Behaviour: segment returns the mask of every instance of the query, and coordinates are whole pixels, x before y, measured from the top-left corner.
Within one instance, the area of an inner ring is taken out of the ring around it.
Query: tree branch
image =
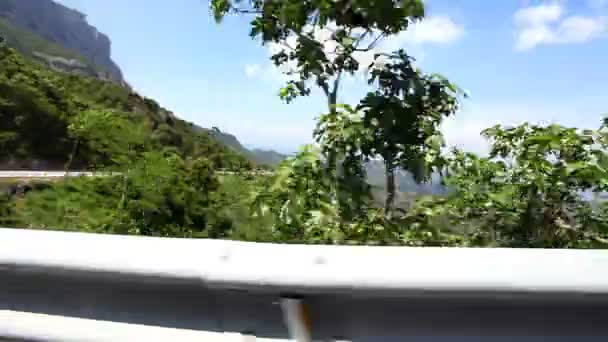
[[[319,85],[323,91],[325,95],[329,98],[330,97],[330,93],[329,88],[327,84],[328,83],[321,83],[323,84],[319,84]]]
[[[234,10],[238,13],[245,14],[263,14],[263,11],[261,10],[250,10],[240,9],[236,9]]]
[[[375,48],[377,45],[381,40],[381,39],[385,37],[385,35],[384,33],[380,33],[366,48],[362,49],[354,49],[354,51],[361,52],[367,52]]]
[[[334,99],[337,100],[337,94],[341,78],[342,74],[341,70],[337,75],[333,85],[332,92],[332,94],[331,94]]]

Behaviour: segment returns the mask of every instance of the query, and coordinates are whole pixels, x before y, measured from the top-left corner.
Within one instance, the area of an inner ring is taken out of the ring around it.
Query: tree
[[[394,169],[397,164],[408,164],[408,169],[412,169],[411,165],[420,154],[409,150],[419,149],[429,135],[435,135],[437,122],[441,122],[441,116],[453,113],[456,109],[454,95],[446,90],[455,88],[444,79],[419,76],[411,66],[410,59],[401,51],[391,55],[378,54],[379,43],[384,39],[406,30],[410,24],[423,18],[425,9],[422,1],[417,0],[283,1],[245,1],[213,0],[211,4],[216,20],[220,21],[227,13],[253,14],[251,34],[252,38],[261,38],[262,44],[273,44],[273,63],[292,78],[280,92],[279,96],[289,102],[299,96],[310,95],[312,82],[321,89],[327,100],[329,114],[321,118],[315,134],[317,141],[331,144],[322,148],[328,163],[328,176],[334,178],[334,189],[340,199],[340,189],[345,188],[343,180],[335,173],[340,162],[344,171],[352,171],[348,178],[352,181],[356,175],[362,176],[362,167],[351,169],[356,160],[363,161],[363,157],[354,158],[354,151],[346,153],[333,143],[338,135],[344,133],[350,137],[339,140],[363,138],[346,132],[345,127],[326,125],[327,121],[341,118],[337,111],[337,101],[341,78],[347,74],[353,74],[365,67],[381,66],[372,73],[369,84],[377,83],[380,89],[374,93],[370,93],[360,106],[368,112],[367,126],[380,118],[383,123],[393,122],[393,118],[406,118],[390,129],[387,125],[381,127],[388,134],[376,134],[376,146],[382,146],[383,156],[387,157],[387,183],[389,187],[386,209],[390,209],[394,196]],[[409,148],[405,158],[395,158],[399,154],[395,147],[402,142],[415,145]],[[406,132],[414,134],[426,133],[418,139],[395,139]],[[394,59],[394,63],[382,68],[384,58]],[[361,66],[362,57],[367,57],[371,63]],[[373,156],[372,146],[365,146],[370,149],[366,156]],[[437,106],[442,101],[442,106],[439,110],[432,106]],[[408,94],[409,90],[415,90],[414,94]],[[406,126],[407,131],[398,130]],[[354,147],[351,143],[343,146]]]
[[[270,0],[265,1],[255,0],[244,1],[234,0],[212,0],[211,4],[214,16],[218,22],[228,13],[253,14],[250,34],[252,38],[260,38],[263,45],[270,44],[274,47],[271,59],[277,67],[282,68],[291,79],[280,91],[279,96],[288,102],[299,96],[309,95],[311,91],[310,85],[311,81],[322,90],[327,100],[328,112],[334,112],[341,80],[344,74],[353,74],[361,69],[360,60],[363,54],[373,54],[374,50],[383,39],[403,31],[414,21],[421,19],[424,15],[424,7],[421,0],[300,0],[296,1]],[[328,153],[329,167],[335,168],[336,156],[332,153]]]
[[[399,167],[410,172],[416,181],[421,181],[430,176],[432,162],[444,144],[440,127],[443,118],[454,114],[458,108],[458,96],[464,93],[442,76],[436,74],[426,75],[412,65],[412,60],[402,49],[386,56],[386,62],[383,67],[372,69],[369,84],[377,84],[377,90],[369,93],[360,103],[359,110],[364,111],[363,122],[370,135],[369,142],[362,152],[369,157],[379,155],[383,158],[385,165],[387,195],[385,205],[385,211],[390,214],[392,210],[395,194],[395,169]],[[376,58],[384,56],[379,54]]]

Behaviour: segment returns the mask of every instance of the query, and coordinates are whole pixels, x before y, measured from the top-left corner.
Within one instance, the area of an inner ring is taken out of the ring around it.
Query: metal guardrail
[[[121,236],[11,229],[0,229],[0,337],[34,340],[63,341],[249,341],[285,340],[308,341],[488,341],[605,340],[608,336],[607,316],[608,300],[608,252],[596,250],[552,250],[379,247],[284,245],[227,241]]]
[[[81,176],[87,177],[91,177],[95,176],[100,177],[112,175],[119,175],[120,173],[97,172],[75,171],[25,171],[20,170],[16,171],[0,171],[0,178],[14,178],[18,179],[37,178],[43,179],[48,178],[80,177]]]
[[[99,172],[77,171],[26,171],[22,170],[10,171],[0,171],[0,179],[4,178],[27,179],[29,178],[34,179],[48,179],[53,178],[76,177],[84,176],[85,177],[99,177],[115,175],[119,175],[122,173],[116,172]],[[262,171],[257,172],[243,172],[243,174],[256,175],[263,175],[268,176],[273,174],[272,172]],[[238,174],[235,172],[220,170],[216,172],[221,175],[225,175]]]
[[[76,172],[54,171],[0,171],[0,178],[54,178],[76,176],[91,176],[94,174],[91,172]]]

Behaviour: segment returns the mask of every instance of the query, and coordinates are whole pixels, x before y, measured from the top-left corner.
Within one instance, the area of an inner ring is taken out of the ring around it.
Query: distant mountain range
[[[230,147],[239,152],[243,153],[257,163],[272,166],[276,166],[288,156],[272,150],[254,149],[248,149],[242,145],[236,137],[229,133],[220,131],[218,128],[214,127],[210,129],[196,126],[198,130],[206,132],[225,145]]]

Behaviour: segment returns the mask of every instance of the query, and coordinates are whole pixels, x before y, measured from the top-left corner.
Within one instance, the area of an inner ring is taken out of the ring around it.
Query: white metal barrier
[[[15,179],[46,179],[53,178],[76,177],[84,176],[87,177],[100,177],[116,175],[117,176],[122,173],[116,172],[100,172],[78,171],[38,171],[16,170],[13,171],[9,170],[0,171],[0,179],[4,178]],[[254,172],[242,172],[242,174],[255,175],[263,175],[268,176],[273,174],[272,172],[264,171],[256,171]],[[221,175],[228,175],[237,174],[236,172],[220,170],[216,172]]]
[[[293,339],[299,341],[487,341],[606,340],[608,332],[606,323],[608,303],[608,250],[542,250],[281,245],[227,241],[118,236],[14,229],[0,229],[0,337],[27,340],[62,341],[276,341]]]
[[[40,179],[51,178],[78,177],[82,176],[89,177],[95,176],[100,177],[111,175],[119,175],[119,173],[106,173],[79,171],[25,171],[21,170],[13,171],[8,171],[0,171],[0,178],[8,178],[21,179],[36,178]]]

